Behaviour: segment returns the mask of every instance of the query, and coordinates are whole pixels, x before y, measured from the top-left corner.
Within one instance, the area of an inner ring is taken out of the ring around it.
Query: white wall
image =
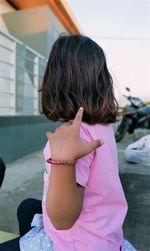
[[[11,81],[7,79],[7,80],[3,78],[0,78],[0,114],[10,114],[11,112],[10,108],[12,101],[11,95],[8,93],[11,93],[11,89],[12,85]],[[1,15],[5,13],[13,12],[15,10],[8,2],[4,0],[0,0],[0,30],[5,31],[3,32],[8,32],[7,28],[5,24]],[[8,65],[0,63],[0,76],[4,76],[11,77],[12,73],[11,75],[12,67],[9,65]],[[13,55],[14,54],[9,51],[5,50],[1,47],[0,48],[0,58],[1,60],[4,59],[8,62],[12,63],[12,59]],[[5,38],[0,35],[0,44],[6,46],[10,48],[13,46],[13,43],[9,40]]]
[[[1,16],[1,14],[7,13],[15,11],[15,10],[8,2],[4,0],[0,0],[0,29],[4,31],[8,31],[6,26]]]
[[[3,14],[3,19],[8,28],[10,34],[22,41],[29,46],[45,57],[48,58],[52,45],[56,39],[59,35],[59,34],[63,32],[68,33],[66,29],[53,12],[48,6],[44,5],[45,6],[34,7],[36,8],[25,9],[17,11],[10,13]]]
[[[0,35],[0,115],[31,114],[35,113],[34,112],[34,88],[33,84],[30,79],[28,74],[25,72],[20,72],[22,73],[21,80],[25,81],[29,84],[27,85],[23,83],[25,82],[19,82],[19,87],[18,84],[15,88],[16,80],[18,81],[20,76],[17,69],[17,78],[15,81],[15,77],[14,73],[15,75],[16,68],[15,70],[16,65],[15,60],[16,55],[15,48],[16,43],[7,38],[1,34]],[[17,12],[16,11],[8,2],[4,0],[0,0],[0,30],[9,33],[9,29],[8,31],[5,21],[4,23],[4,19],[1,15],[6,14],[13,12]],[[21,64],[18,57],[17,55],[17,64]],[[15,89],[19,95],[15,98]],[[21,92],[18,93],[18,92],[21,88]],[[24,59],[25,61],[24,57],[21,61]],[[37,108],[36,106],[36,110],[37,112]],[[8,50],[6,48],[7,46]],[[6,63],[3,62],[8,62]]]
[[[47,63],[46,58],[48,58],[51,47],[58,35],[63,32],[67,32],[65,28],[50,9],[46,6],[25,10],[21,10],[17,11],[4,0],[0,1],[0,30],[2,31],[0,34],[0,115],[30,115],[39,113],[39,107],[40,99],[38,91],[40,85],[42,81],[44,72],[42,74],[40,64],[35,62],[35,61],[39,62],[42,57],[27,49],[26,44],[45,57],[43,60],[45,62],[44,71]],[[4,33],[11,33],[12,37],[8,38]],[[20,40],[24,43],[16,42],[16,38]],[[38,65],[38,69],[36,71],[36,65]]]

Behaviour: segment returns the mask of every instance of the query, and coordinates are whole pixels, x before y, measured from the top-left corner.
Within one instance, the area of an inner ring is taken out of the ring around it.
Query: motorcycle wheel
[[[122,139],[125,135],[128,129],[129,123],[129,121],[127,117],[124,117],[118,127],[116,131],[115,136],[116,142],[118,142],[122,140]]]

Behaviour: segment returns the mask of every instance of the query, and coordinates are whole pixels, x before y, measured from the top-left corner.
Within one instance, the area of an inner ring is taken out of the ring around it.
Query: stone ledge
[[[18,235],[13,233],[6,232],[2,231],[0,231],[0,243],[3,243],[4,242],[15,238],[19,236]]]

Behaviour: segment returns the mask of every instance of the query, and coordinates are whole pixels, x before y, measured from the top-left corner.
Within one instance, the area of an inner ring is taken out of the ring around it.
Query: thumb
[[[101,146],[104,144],[103,140],[98,140],[100,139],[96,140],[95,140],[90,143],[89,143],[91,150],[92,151]]]

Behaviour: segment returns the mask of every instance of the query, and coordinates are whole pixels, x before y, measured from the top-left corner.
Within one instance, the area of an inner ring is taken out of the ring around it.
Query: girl
[[[44,189],[42,203],[42,210],[40,201],[29,199],[23,202],[19,208],[18,215],[21,235],[25,235],[18,240],[21,251],[29,251],[33,250],[44,251],[106,251],[135,250],[128,242],[123,240],[122,226],[127,212],[127,205],[118,174],[117,149],[111,124],[116,121],[117,109],[117,103],[114,96],[113,89],[113,81],[108,71],[105,56],[103,50],[93,41],[87,37],[78,35],[68,36],[63,36],[59,37],[53,46],[47,66],[42,87],[42,104],[44,113],[49,120],[56,121],[62,121],[65,123],[53,133],[47,132],[48,142],[44,150],[44,154],[46,167],[44,178]],[[3,244],[3,249],[0,250],[5,250],[6,244]],[[19,249],[16,244],[16,249],[11,249],[14,251]],[[32,220],[32,228],[30,231],[30,224]]]

